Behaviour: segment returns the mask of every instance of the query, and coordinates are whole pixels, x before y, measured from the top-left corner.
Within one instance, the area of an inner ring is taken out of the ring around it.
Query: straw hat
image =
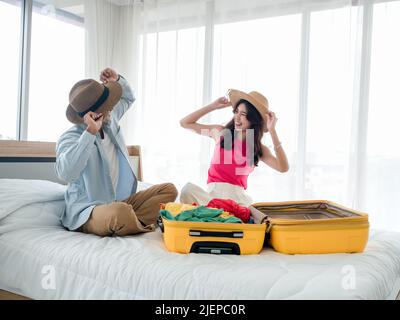
[[[267,116],[269,112],[269,104],[267,98],[258,92],[254,91],[248,93],[233,89],[228,90],[228,96],[231,102],[233,107],[236,107],[237,103],[241,100],[245,100],[251,103],[257,110],[261,116],[264,122],[263,129],[264,127],[264,132],[268,132],[267,125],[267,120],[268,120]]]
[[[109,111],[111,111],[121,98],[122,94],[122,86],[117,82],[110,82],[103,84],[91,79],[86,79],[75,84],[71,90],[69,96],[69,104],[66,111],[66,115],[69,121],[75,124],[83,123],[83,118],[89,111],[93,112],[106,114]]]

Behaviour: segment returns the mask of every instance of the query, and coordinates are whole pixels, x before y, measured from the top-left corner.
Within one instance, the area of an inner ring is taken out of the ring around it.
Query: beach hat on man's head
[[[240,100],[245,100],[251,103],[257,110],[261,116],[264,122],[264,132],[268,132],[267,125],[267,115],[269,112],[269,106],[268,99],[264,96],[258,92],[254,91],[247,93],[233,89],[228,90],[228,96],[231,103],[234,108],[236,107]]]
[[[82,80],[75,84],[71,90],[69,96],[69,104],[67,108],[66,115],[69,121],[75,124],[83,123],[83,119],[86,114],[91,111],[92,112],[105,114],[109,111],[111,111],[121,98],[122,94],[122,86],[117,82],[111,81],[105,84],[102,84],[92,79],[85,79],[87,80]]]

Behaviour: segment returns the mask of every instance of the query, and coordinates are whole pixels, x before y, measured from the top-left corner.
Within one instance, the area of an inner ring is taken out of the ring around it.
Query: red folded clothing
[[[234,201],[233,200],[223,199],[214,199],[210,201],[206,207],[210,208],[221,209],[232,214],[236,217],[240,219],[245,223],[249,222],[250,216],[250,209],[240,205]]]

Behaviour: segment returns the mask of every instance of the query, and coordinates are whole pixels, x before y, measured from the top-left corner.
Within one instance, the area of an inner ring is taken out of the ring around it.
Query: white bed
[[[234,299],[395,299],[400,288],[398,279],[400,250],[387,254],[396,247],[392,244],[397,242],[399,249],[400,235],[386,233],[373,233],[366,253],[358,255],[292,256],[278,254],[269,249],[256,256],[240,256],[180,255],[167,252],[163,246],[161,233],[157,232],[129,238],[99,238],[87,235],[67,232],[58,227],[36,227],[0,235],[0,289],[35,299]],[[355,271],[355,288],[343,289],[345,266],[353,266]],[[50,268],[54,268],[54,290],[52,284],[41,286],[50,274]]]
[[[248,256],[185,255],[170,253],[164,248],[161,231],[124,238],[105,238],[66,231],[60,226],[59,219],[64,207],[62,197],[65,186],[48,181],[12,180],[0,179],[0,290],[35,299],[202,299],[206,300],[267,299],[396,299],[400,290],[400,233],[371,230],[368,248],[361,254],[307,255],[284,255],[267,248],[259,255]],[[145,188],[145,184],[140,184],[140,188]]]

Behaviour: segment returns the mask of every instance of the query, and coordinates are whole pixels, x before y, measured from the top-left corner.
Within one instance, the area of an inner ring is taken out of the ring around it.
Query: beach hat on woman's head
[[[69,104],[67,108],[66,115],[69,121],[75,124],[83,123],[83,118],[88,112],[92,112],[105,114],[109,111],[111,111],[121,98],[122,94],[122,86],[117,82],[111,81],[105,84],[102,84],[92,79],[85,79],[87,80],[82,80],[75,84],[71,90],[69,96]]]
[[[228,96],[231,103],[234,108],[235,108],[240,100],[245,100],[251,103],[257,110],[261,116],[264,122],[264,127],[263,125],[264,132],[268,132],[267,125],[267,115],[269,112],[269,106],[268,99],[264,96],[258,92],[254,91],[247,93],[233,89],[228,90]]]

